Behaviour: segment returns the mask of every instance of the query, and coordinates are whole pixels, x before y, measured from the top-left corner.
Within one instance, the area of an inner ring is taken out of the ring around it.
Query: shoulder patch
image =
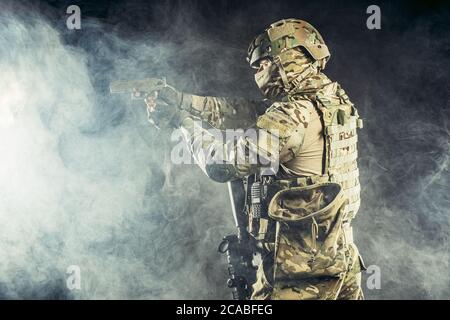
[[[266,113],[258,118],[257,122],[257,126],[270,132],[276,130],[278,131],[278,135],[283,138],[291,135],[294,130],[300,125],[306,128],[310,119],[310,111],[306,105],[296,101],[294,102],[276,102],[268,109]]]

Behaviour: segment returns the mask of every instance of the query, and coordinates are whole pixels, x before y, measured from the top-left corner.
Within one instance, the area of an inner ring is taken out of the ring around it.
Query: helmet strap
[[[293,87],[295,87],[299,86],[300,83],[310,75],[316,73],[319,67],[319,61],[315,61],[312,63],[303,71],[294,79],[293,79],[292,83]]]
[[[277,66],[279,70],[279,73],[281,77],[283,84],[285,88],[290,89],[291,84],[289,82],[285,71],[281,63],[280,57],[278,55],[273,58],[273,61]]]
[[[279,70],[279,73],[283,83],[284,87],[289,91],[294,89],[299,86],[301,82],[312,74],[314,74],[320,67],[320,62],[316,60],[312,63],[303,71],[296,77],[290,82],[289,81],[287,77],[286,73],[283,67],[279,56],[278,55],[274,57],[273,56],[273,61],[277,66]]]

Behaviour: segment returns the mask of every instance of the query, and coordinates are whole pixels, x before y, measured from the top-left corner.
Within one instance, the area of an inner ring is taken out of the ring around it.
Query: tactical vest
[[[324,127],[325,145],[325,151],[324,178],[327,178],[329,182],[334,182],[341,185],[348,200],[344,210],[349,221],[355,217],[360,205],[360,193],[359,172],[357,162],[357,143],[358,137],[356,129],[363,127],[363,123],[358,114],[357,110],[351,102],[343,89],[341,89],[337,83],[332,83],[329,90],[320,90],[316,96],[317,106],[321,112]],[[328,91],[332,94],[326,94]]]
[[[279,283],[311,277],[324,276],[341,276],[354,266],[359,256],[357,249],[353,244],[353,235],[350,223],[358,211],[360,203],[360,194],[359,173],[357,163],[357,129],[362,127],[362,122],[355,107],[350,101],[344,90],[335,82],[326,85],[310,97],[317,109],[323,123],[324,145],[324,154],[323,175],[286,179],[275,179],[269,182],[267,202],[268,222],[263,218],[259,219],[259,232],[253,233],[257,239],[268,239],[265,234],[275,220],[275,230],[272,234],[274,257],[274,276]],[[250,222],[253,216],[250,211]]]

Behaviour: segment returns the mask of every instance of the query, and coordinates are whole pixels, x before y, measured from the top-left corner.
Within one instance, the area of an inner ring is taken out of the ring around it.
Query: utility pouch
[[[348,269],[350,260],[348,256],[349,252],[348,247],[349,242],[346,237],[343,227],[345,216],[343,208],[347,201],[341,186],[336,183],[327,182],[304,187],[294,187],[282,190],[276,193],[268,207],[268,216],[276,221],[275,260],[274,277],[275,281],[288,282],[313,277],[329,276],[336,277],[342,276]]]

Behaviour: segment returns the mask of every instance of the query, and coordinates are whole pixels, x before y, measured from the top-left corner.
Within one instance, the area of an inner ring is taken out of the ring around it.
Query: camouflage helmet
[[[304,48],[312,57],[316,61],[322,60],[326,61],[330,57],[330,53],[322,37],[319,33],[312,25],[305,21],[297,19],[283,19],[272,24],[261,34],[254,39],[250,45],[248,51],[247,60],[252,68],[258,68],[258,60],[269,57],[272,59],[284,51],[298,47]]]

